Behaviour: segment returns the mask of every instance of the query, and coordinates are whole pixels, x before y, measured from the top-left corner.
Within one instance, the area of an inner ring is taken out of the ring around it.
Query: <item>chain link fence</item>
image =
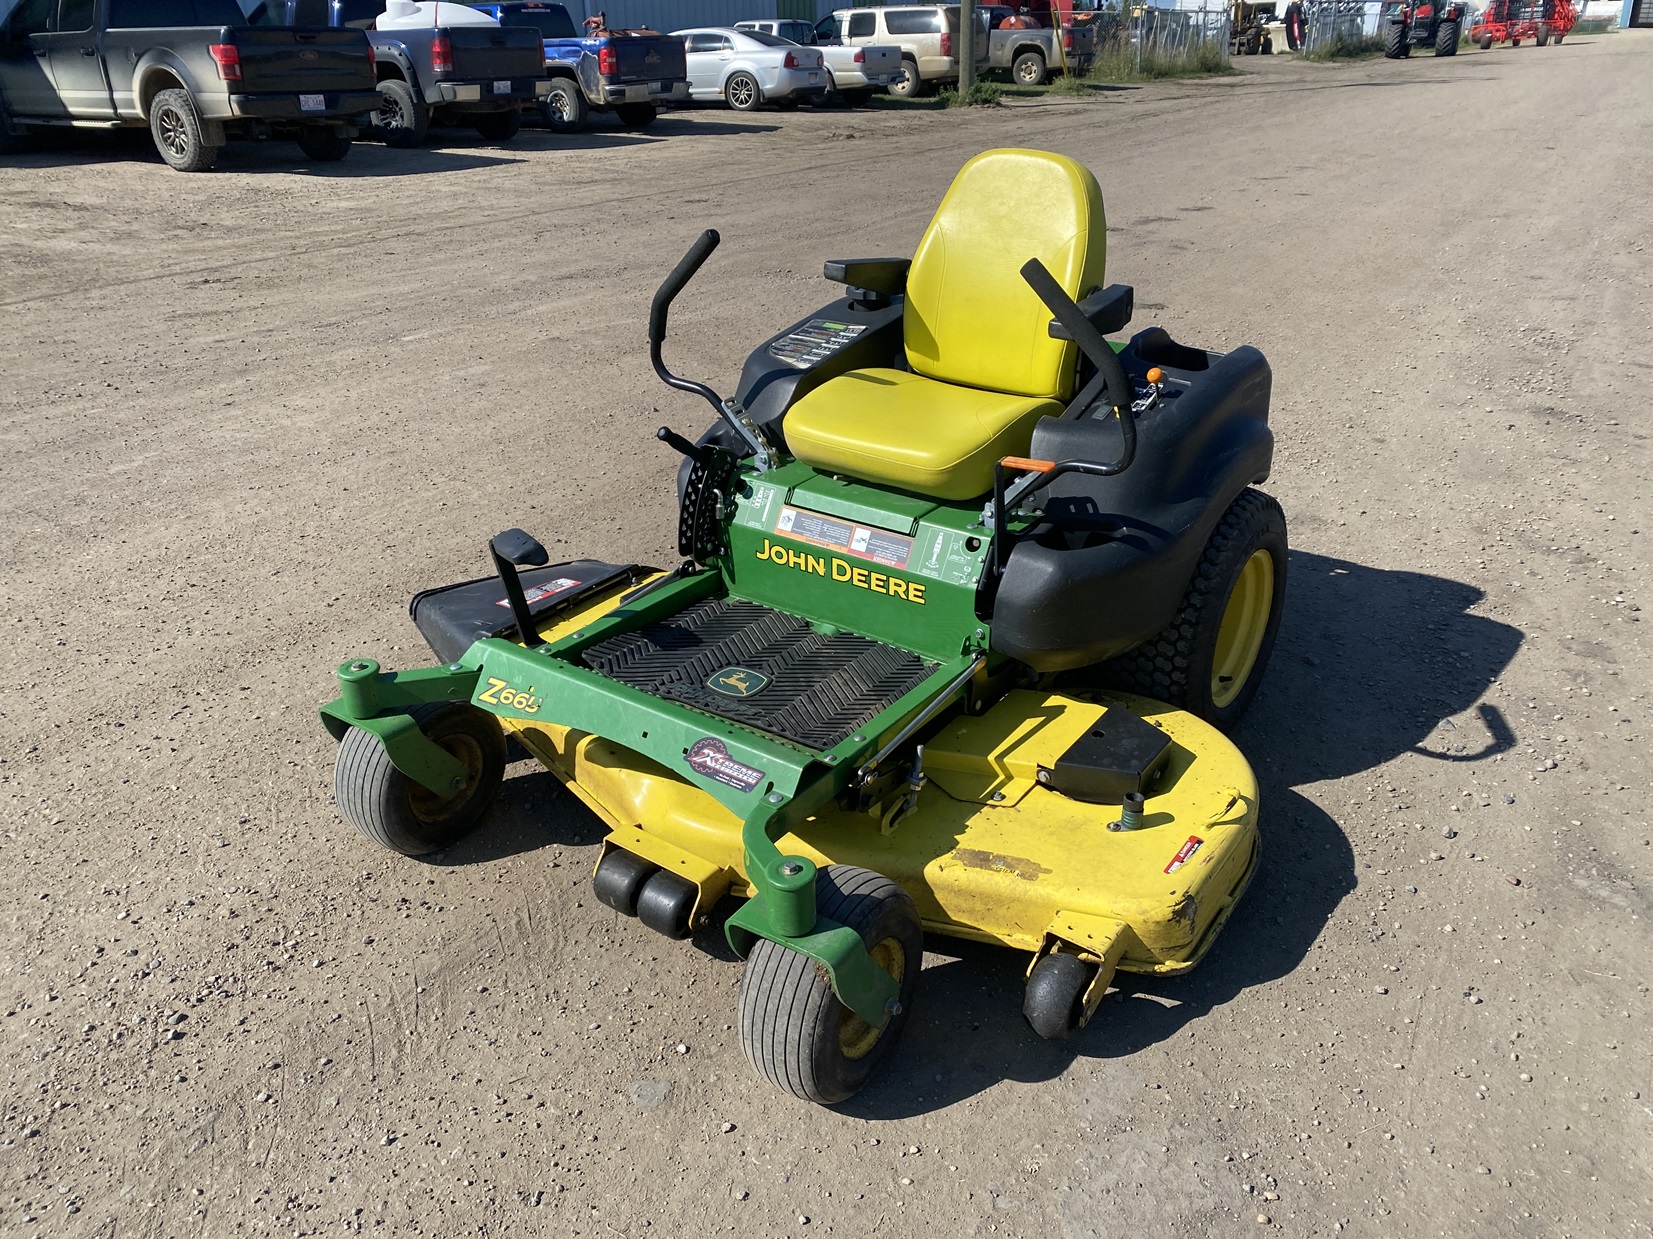
[[[1353,47],[1380,34],[1379,18],[1384,4],[1370,0],[1308,0],[1304,5],[1304,38],[1303,51],[1310,53],[1327,51],[1340,46]]]
[[[1172,9],[1143,6],[1127,13],[1102,13],[1098,19],[1098,68],[1102,76],[1168,76],[1191,71],[1221,69],[1228,64],[1231,14],[1229,8]]]

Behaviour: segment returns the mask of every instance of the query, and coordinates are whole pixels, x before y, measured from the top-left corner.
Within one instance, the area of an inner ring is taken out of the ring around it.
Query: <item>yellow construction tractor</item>
[[[1254,3],[1249,0],[1236,0],[1232,3],[1229,41],[1231,55],[1273,54],[1273,42],[1268,30],[1269,25],[1279,20],[1276,14],[1276,4],[1272,2]]]

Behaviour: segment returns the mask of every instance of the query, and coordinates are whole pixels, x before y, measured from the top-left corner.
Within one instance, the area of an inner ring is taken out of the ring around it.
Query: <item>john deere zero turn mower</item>
[[[1203,352],[1152,328],[1110,346],[1132,317],[1132,289],[1103,283],[1105,227],[1100,187],[1083,165],[1052,153],[995,149],[968,161],[910,259],[828,261],[824,273],[848,294],[754,350],[733,399],[671,373],[661,359],[669,306],[719,243],[708,230],[656,292],[649,321],[653,366],[668,385],[706,398],[719,419],[696,443],[663,428],[657,437],[683,456],[678,566],[669,571],[589,561],[550,565],[541,544],[515,528],[490,540],[494,576],[417,595],[411,613],[442,665],[390,673],[368,658],[338,668],[340,696],[321,711],[339,746],[334,788],[342,813],[372,840],[411,856],[447,847],[475,826],[500,786],[509,736],[541,762],[610,827],[593,878],[598,899],[669,937],[686,938],[727,894],[746,900],[726,920],[728,942],[744,961],[738,1028],[749,1061],[781,1090],[824,1104],[849,1098],[889,1054],[915,998],[926,930],[1028,951],[1024,1014],[1041,1036],[1064,1039],[1091,1018],[1116,969],[1175,975],[1201,959],[1245,888],[1257,860],[1258,789],[1248,764],[1222,734],[1252,700],[1275,637],[1287,569],[1285,521],[1276,502],[1253,488],[1271,469],[1270,368],[1257,349]]]

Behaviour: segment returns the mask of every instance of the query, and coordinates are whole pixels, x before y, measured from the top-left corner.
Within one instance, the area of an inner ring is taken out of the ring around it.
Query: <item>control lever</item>
[[[1040,261],[1033,257],[1020,270],[1021,275],[1098,370],[1105,383],[1110,404],[1126,429],[1128,454],[1134,454],[1134,431],[1129,425],[1128,413],[1134,392],[1115,351]]]
[[[697,464],[707,465],[711,462],[708,453],[702,448],[692,443],[666,426],[661,426],[656,433],[657,439]]]
[[[543,545],[520,528],[512,528],[490,539],[489,548],[497,574],[505,591],[512,615],[524,645],[532,649],[545,643],[535,627],[517,570],[518,566],[540,567],[549,564],[549,555]]]
[[[756,466],[760,472],[771,468],[775,464],[773,449],[747,412],[736,400],[722,398],[708,385],[674,375],[665,365],[662,354],[670,305],[707,260],[721,241],[716,230],[706,229],[658,288],[651,302],[649,321],[650,359],[655,372],[669,387],[698,395],[707,400],[755,458]]]

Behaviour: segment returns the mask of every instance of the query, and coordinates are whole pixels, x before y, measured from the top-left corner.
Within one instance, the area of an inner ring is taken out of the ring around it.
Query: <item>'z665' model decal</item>
[[[523,714],[534,714],[538,712],[541,701],[533,692],[534,685],[525,691],[511,688],[506,681],[493,677],[487,677],[488,688],[477,697],[478,702],[518,711]]]

